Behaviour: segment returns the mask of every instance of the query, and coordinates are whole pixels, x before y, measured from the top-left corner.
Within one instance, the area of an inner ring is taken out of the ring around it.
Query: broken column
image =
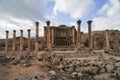
[[[51,51],[51,47],[50,34],[50,21],[46,21],[47,27],[47,47],[48,51]]]
[[[30,52],[31,48],[31,44],[30,41],[31,43],[30,32],[32,30],[28,29],[28,52]]]
[[[107,30],[105,31],[106,41],[106,50],[109,50],[110,49],[109,38],[109,31]]]
[[[35,51],[39,51],[39,46],[38,42],[39,34],[39,22],[35,22],[36,26],[36,32],[35,45]]]
[[[89,48],[92,49],[93,48],[92,37],[92,31],[91,26],[92,20],[90,20],[86,23],[88,23],[88,28],[89,40]]]
[[[8,37],[9,31],[6,31],[6,35],[5,46],[5,52],[8,52]]]
[[[20,38],[20,50],[22,53],[23,49],[23,30],[20,30],[21,33]]]
[[[12,48],[14,52],[16,49],[16,30],[13,30],[13,48]]]
[[[77,36],[77,50],[79,51],[81,47],[80,41],[81,43],[80,39],[81,41],[80,36],[80,30],[81,20],[78,20],[77,23],[78,27]]]
[[[115,40],[116,44],[116,48],[119,49],[119,33],[117,29],[115,33],[116,34],[115,38],[116,36],[116,42]]]

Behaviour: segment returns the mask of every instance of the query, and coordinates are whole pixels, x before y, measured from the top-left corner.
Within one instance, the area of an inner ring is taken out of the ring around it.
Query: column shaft
[[[16,30],[13,30],[13,48],[12,48],[14,52],[16,49]]]
[[[52,28],[52,47],[54,44],[54,28]]]
[[[20,30],[21,34],[20,39],[20,51],[23,51],[23,30]]]
[[[31,44],[30,41],[31,43],[30,32],[32,30],[28,29],[28,52],[32,51],[31,50]]]
[[[8,37],[9,31],[6,31],[6,35],[5,46],[5,52],[8,52]]]
[[[84,37],[83,39],[84,35],[83,37],[83,32],[81,32],[81,47],[84,47],[84,43],[83,45],[84,41]]]
[[[81,36],[80,33],[80,29],[81,21],[79,19],[77,22],[78,26],[77,37],[77,50],[79,51],[81,47],[80,41],[81,43],[80,39],[81,41],[80,36]]]
[[[35,46],[35,51],[39,51],[39,46],[38,42],[39,34],[39,22],[35,22],[36,26],[36,33]]]
[[[107,29],[105,33],[106,35],[106,49],[109,50],[110,49],[109,38],[109,31]]]
[[[117,29],[116,32],[116,48],[119,49],[119,33]]]
[[[51,51],[51,47],[50,34],[51,34],[50,31],[50,21],[46,21],[47,27],[47,48],[50,52]]]
[[[72,43],[74,46],[75,42],[75,30],[73,25],[72,30]]]
[[[47,41],[46,43],[47,40],[47,37],[46,32],[47,34],[47,29],[48,28],[44,27],[44,43],[46,46]]]
[[[92,37],[92,32],[91,25],[92,21],[90,20],[86,23],[88,23],[88,27],[89,39],[89,48],[93,49],[91,48],[93,48]]]

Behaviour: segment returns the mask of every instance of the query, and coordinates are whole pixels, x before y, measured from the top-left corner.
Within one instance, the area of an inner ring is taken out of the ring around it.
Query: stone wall
[[[119,34],[120,36],[120,31],[116,30],[112,30],[96,31],[92,31],[92,20],[90,20],[87,22],[88,26],[88,33],[85,33],[81,31],[81,20],[78,20],[76,24],[77,24],[77,28],[76,30],[75,26],[65,26],[67,25],[52,26],[50,25],[50,21],[46,21],[46,25],[48,26],[44,26],[44,37],[39,37],[39,22],[35,22],[36,30],[36,32],[35,37],[31,38],[30,31],[32,30],[28,29],[28,38],[24,38],[23,31],[24,30],[20,30],[20,37],[16,37],[16,30],[13,30],[13,38],[9,38],[9,31],[6,31],[6,39],[1,39],[0,42],[0,51],[4,50],[5,51],[28,51],[28,52],[32,51],[49,50],[47,51],[57,50],[57,48],[62,48],[64,50],[74,50],[78,51],[85,48],[93,49],[97,50],[106,49],[108,50],[113,49],[119,49],[120,45],[120,39]]]

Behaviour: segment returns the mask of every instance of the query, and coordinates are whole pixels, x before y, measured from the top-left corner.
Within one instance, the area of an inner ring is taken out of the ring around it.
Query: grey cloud
[[[46,0],[2,0],[0,3],[0,15],[4,15],[13,16],[17,18],[25,18],[35,20],[39,20],[37,19],[42,20],[44,19],[43,14],[44,9],[46,2]]]
[[[98,14],[101,16],[97,16],[93,18],[94,26],[94,30],[100,29],[98,30],[112,29],[120,29],[120,0],[110,0],[104,5],[103,6],[98,12]]]
[[[0,0],[0,38],[3,37],[1,38],[5,38],[5,30],[9,30],[10,31],[10,35],[8,36],[12,37],[12,33],[14,31],[12,31],[13,29],[17,30],[17,36],[21,35],[19,33],[21,32],[18,30],[23,29],[24,31],[24,36],[27,36],[27,29],[32,29],[31,34],[33,37],[35,33],[34,30],[35,32],[35,27],[33,26],[35,26],[34,22],[37,21],[41,22],[40,23],[40,29],[41,31],[42,29],[41,25],[42,26],[44,25],[42,24],[44,20],[44,9],[46,5],[47,1],[48,0]],[[42,32],[39,33],[42,35]]]
[[[54,0],[55,2],[54,10],[54,14],[57,15],[57,12],[62,12],[70,15],[71,18],[76,18],[74,19],[81,18],[82,18],[86,16],[93,10],[95,5],[94,0],[83,0],[85,1],[81,0],[71,0],[73,1],[69,0]]]

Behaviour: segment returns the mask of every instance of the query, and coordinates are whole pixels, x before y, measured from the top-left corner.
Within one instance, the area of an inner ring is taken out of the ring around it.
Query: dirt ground
[[[36,58],[36,59],[31,60],[29,61],[30,65],[31,66],[25,66],[22,64],[16,64],[14,65],[10,63],[12,62],[4,63],[0,64],[0,80],[66,80],[65,78],[61,78],[62,76],[62,71],[60,71],[60,65],[52,64],[47,61],[42,60],[42,61]],[[108,55],[110,54],[105,54],[103,50],[99,50],[101,51],[96,51],[98,55],[98,56],[81,57],[73,57],[71,58],[71,55],[70,58],[69,57],[68,55],[66,58],[67,59],[72,59],[70,60],[75,59],[81,59],[79,60],[85,59],[92,60],[97,59],[101,57],[103,58],[101,59],[107,59],[111,58],[111,57],[116,59],[119,60],[120,60],[120,57],[116,56]],[[96,74],[94,77],[94,79],[88,79],[91,80],[100,80],[97,78],[102,77],[108,77],[105,79],[99,79],[102,80],[115,80],[115,78],[112,79],[111,77],[110,79],[111,73],[99,73],[101,74]],[[50,77],[55,75],[57,74],[57,77],[59,77],[59,79],[57,78],[52,78]],[[69,79],[72,80],[89,80],[87,79]],[[68,53],[65,54],[69,55],[69,51]]]

